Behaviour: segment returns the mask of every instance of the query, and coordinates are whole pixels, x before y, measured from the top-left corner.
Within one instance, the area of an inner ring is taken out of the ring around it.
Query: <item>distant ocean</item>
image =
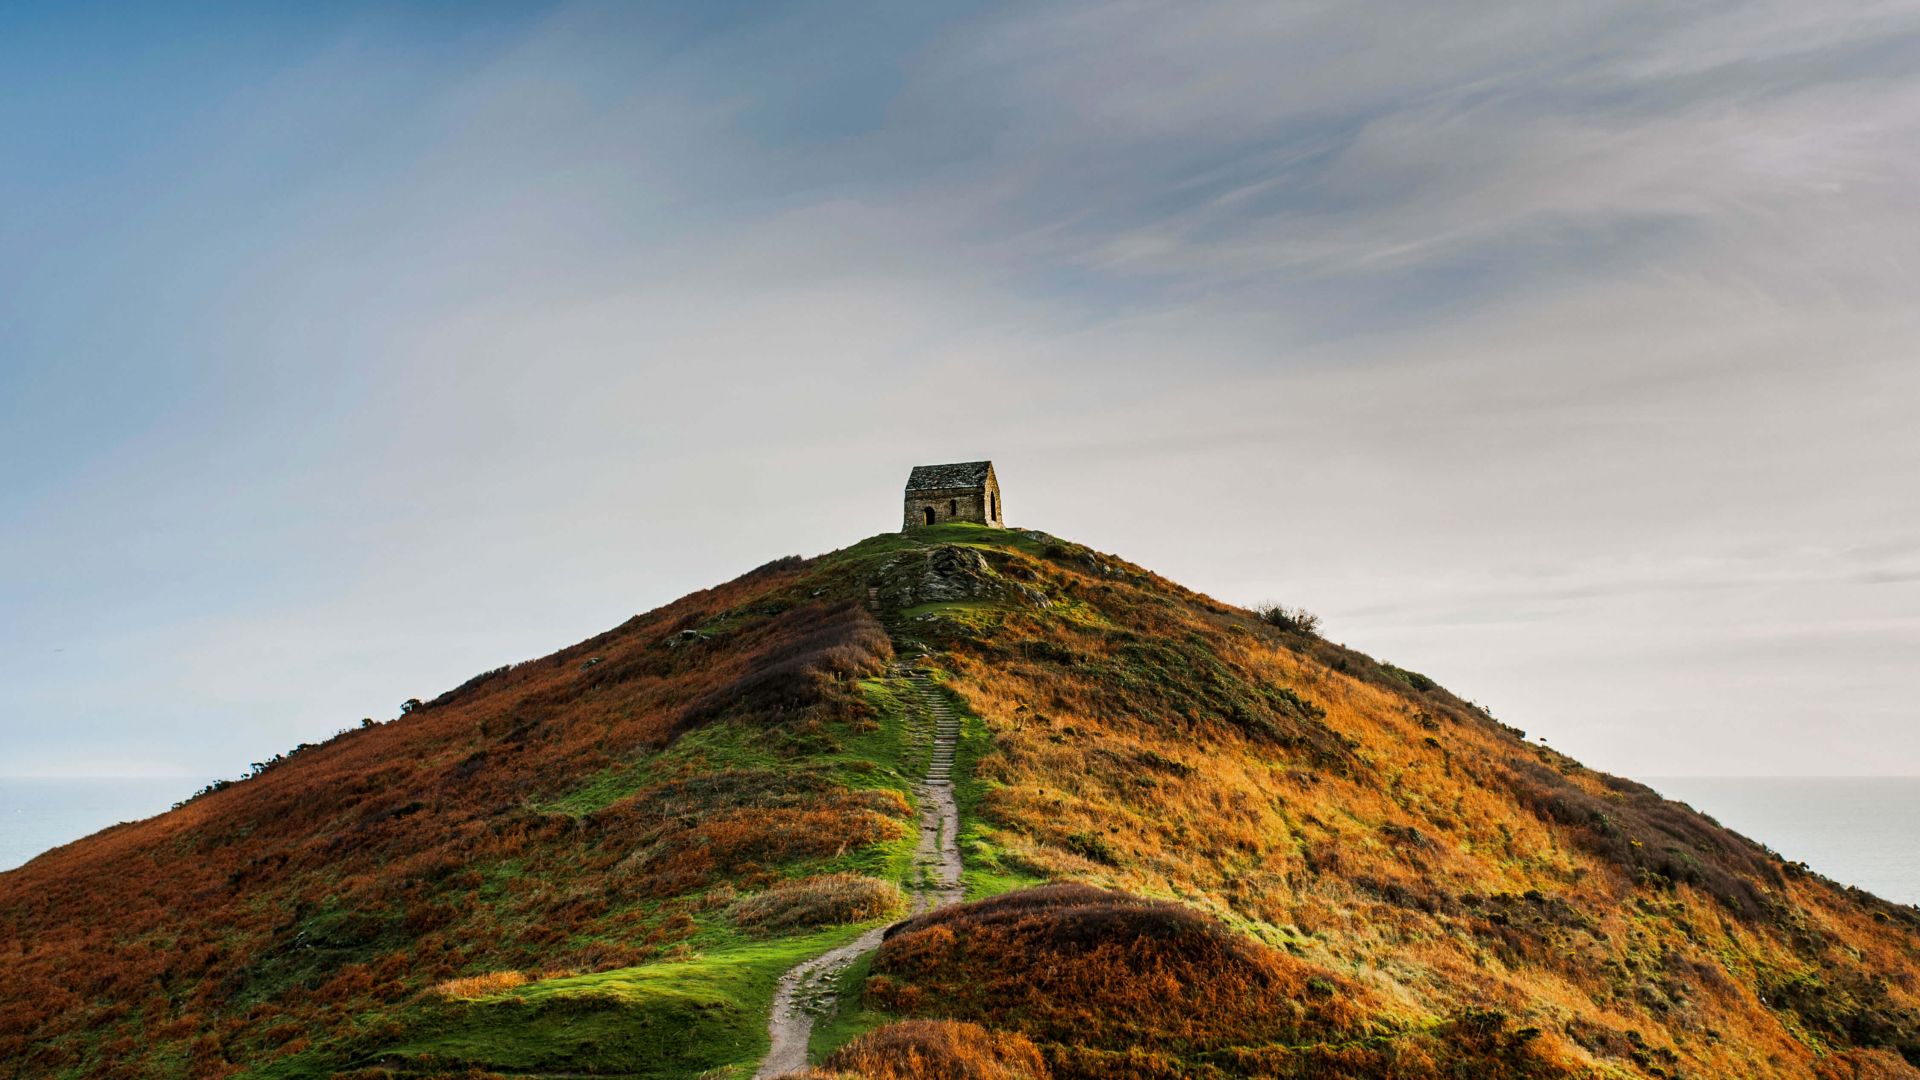
[[[120,822],[145,818],[165,811],[205,784],[190,777],[140,778],[44,778],[0,777],[0,871],[17,868],[38,854]]]
[[[1805,863],[1827,877],[1899,903],[1920,904],[1920,777],[1667,778],[1645,779],[1648,786],[1715,818],[1724,826],[1768,846],[1786,858]]]
[[[1734,829],[1842,883],[1856,885],[1891,901],[1920,905],[1920,777],[1910,778],[1659,778],[1647,782],[1665,796],[1683,801]],[[201,785],[190,778],[0,778],[0,871],[17,867],[41,852],[115,823],[160,813]]]

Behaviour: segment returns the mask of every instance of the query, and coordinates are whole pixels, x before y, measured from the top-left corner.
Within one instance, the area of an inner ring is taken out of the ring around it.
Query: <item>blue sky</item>
[[[897,488],[913,462],[994,457],[1013,519],[1110,549],[1233,602],[1277,598],[1319,610],[1334,637],[1432,675],[1594,765],[1631,774],[1920,773],[1911,673],[1920,640],[1920,424],[1920,313],[1920,11],[1914,4],[1591,6],[1084,3],[1032,5],[7,5],[0,13],[0,715],[0,773],[221,775],[502,663],[544,653],[779,554],[823,551],[893,526]]]

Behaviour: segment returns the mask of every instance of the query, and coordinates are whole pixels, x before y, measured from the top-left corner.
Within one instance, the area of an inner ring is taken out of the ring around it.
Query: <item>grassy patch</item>
[[[556,798],[530,802],[530,808],[543,813],[561,813],[576,817],[581,817],[610,805],[644,786],[651,771],[651,761],[642,761],[623,768],[605,770],[591,778],[585,785]]]
[[[669,778],[726,769],[791,769],[793,761],[789,733],[737,721],[720,721],[685,733],[665,750],[648,754],[625,765],[600,772],[582,786],[552,798],[529,802],[530,810],[584,817]],[[912,691],[892,678],[860,679],[857,687],[870,712],[867,723],[840,721],[824,725],[805,757],[807,768],[826,770],[834,781],[853,789],[889,788],[908,794],[925,763],[926,747],[915,747],[905,704]]]
[[[665,1080],[724,1069],[727,1076],[748,1076],[767,1049],[766,1019],[777,980],[791,965],[857,936],[866,926],[855,926],[769,941],[753,941],[738,937],[693,958],[544,981],[470,1002],[454,1002],[417,1009],[414,1027],[403,1040],[362,1056],[354,1065],[386,1063],[405,1071],[454,1070],[475,1067],[510,1072],[588,1072]],[[315,1057],[262,1072],[263,1076],[290,1078],[326,1074],[331,1068]]]
[[[329,1075],[341,1069],[378,1064],[431,1073],[476,1067],[511,1073],[586,1072],[638,1077],[749,1075],[766,1048],[766,1020],[776,982],[791,965],[848,940],[879,920],[772,938],[751,938],[729,925],[729,915],[716,910],[698,915],[683,944],[694,956],[545,981],[468,1000],[418,999],[382,1017],[367,1031],[327,1042],[272,1064],[257,1075],[290,1078]],[[799,767],[849,790],[895,790],[912,801],[915,781],[926,769],[929,747],[914,731],[915,690],[902,678],[863,679],[855,686],[864,708],[804,732],[808,751],[795,761],[792,732],[725,718],[690,731],[666,749],[598,774],[579,787],[529,809],[583,819],[659,787],[736,771],[787,772]],[[858,847],[830,859],[809,859],[778,867],[792,879],[809,874],[850,873],[906,884],[913,871],[914,834]],[[524,867],[505,862],[479,869],[476,895],[498,901]]]

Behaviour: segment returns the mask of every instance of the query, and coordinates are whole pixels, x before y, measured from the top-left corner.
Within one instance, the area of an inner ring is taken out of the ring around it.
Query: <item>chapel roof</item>
[[[992,467],[990,461],[915,466],[911,471],[905,491],[933,491],[980,487],[985,484]]]

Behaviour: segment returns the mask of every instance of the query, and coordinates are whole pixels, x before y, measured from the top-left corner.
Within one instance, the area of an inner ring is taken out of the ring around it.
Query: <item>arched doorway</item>
[[[934,525],[936,518],[936,511],[932,505],[923,508],[924,525]]]
[[[1000,518],[1000,511],[997,492],[991,494],[990,499],[990,503],[991,511],[989,517],[991,521],[998,521]]]

